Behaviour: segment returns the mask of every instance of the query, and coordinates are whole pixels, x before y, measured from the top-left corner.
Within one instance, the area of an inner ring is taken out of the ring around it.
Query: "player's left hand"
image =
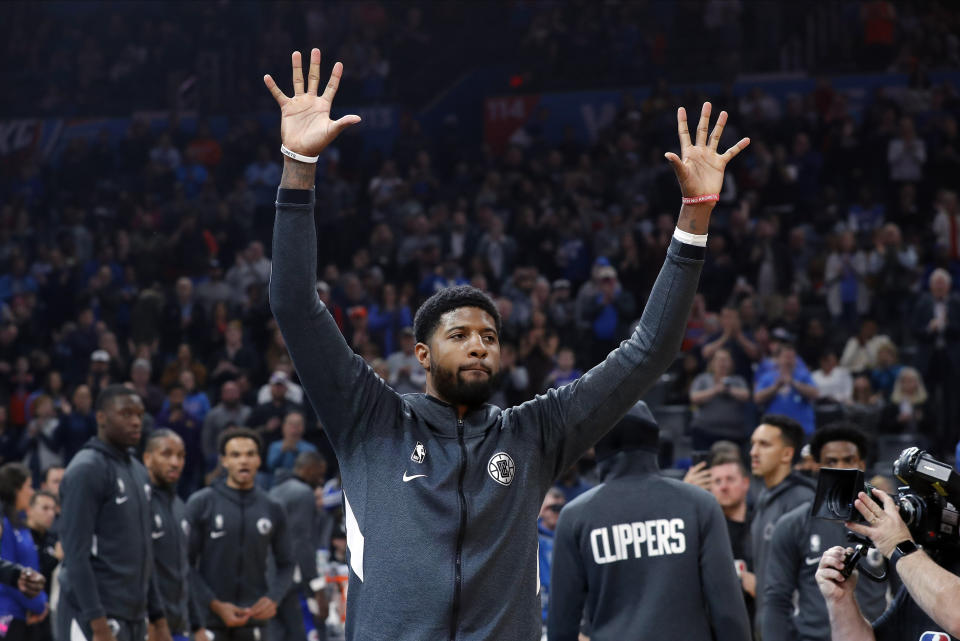
[[[265,596],[248,608],[249,617],[253,619],[263,620],[273,618],[276,614],[277,603]]]
[[[865,524],[846,522],[845,526],[852,531],[863,536],[870,538],[878,550],[885,558],[889,559],[897,544],[905,540],[914,540],[908,528],[900,516],[898,507],[890,496],[881,490],[875,488],[871,491],[882,501],[882,507],[864,492],[860,492],[855,503],[856,508],[869,524]]]
[[[691,143],[685,108],[681,107],[677,111],[678,130],[681,152],[680,156],[669,151],[665,155],[672,165],[684,197],[693,197],[719,193],[722,188],[726,164],[750,144],[750,138],[743,138],[723,154],[717,152],[718,146],[727,118],[727,112],[721,111],[713,131],[708,140],[709,122],[712,105],[706,101],[703,105],[696,135],[696,144]]]

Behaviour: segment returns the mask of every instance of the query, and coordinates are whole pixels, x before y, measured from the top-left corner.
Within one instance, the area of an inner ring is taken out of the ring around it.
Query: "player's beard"
[[[435,363],[432,370],[434,386],[441,398],[454,405],[464,405],[471,408],[480,406],[487,402],[497,387],[501,377],[500,372],[489,372],[485,379],[469,381],[464,379],[462,370],[450,370]]]

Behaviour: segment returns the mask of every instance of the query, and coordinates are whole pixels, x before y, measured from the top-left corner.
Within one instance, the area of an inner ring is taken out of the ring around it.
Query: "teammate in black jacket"
[[[536,520],[544,494],[553,481],[621,418],[670,365],[679,348],[703,263],[710,213],[722,186],[725,164],[750,143],[746,138],[723,154],[716,151],[727,117],[723,111],[708,142],[711,105],[705,102],[693,144],[683,108],[677,113],[681,155],[667,153],[687,201],[681,209],[677,228],[637,329],[600,363],[574,382],[505,411],[488,404],[500,374],[500,314],[487,294],[470,286],[439,291],[420,307],[414,321],[416,358],[427,373],[426,394],[398,395],[349,347],[316,291],[317,240],[314,216],[315,158],[344,128],[361,120],[352,114],[331,121],[329,110],[343,70],[338,62],[320,97],[320,51],[311,51],[309,85],[305,91],[300,53],[293,54],[295,96],[287,98],[268,75],[265,81],[281,108],[281,137],[286,156],[278,197],[270,291],[271,307],[305,389],[331,441],[341,467],[350,573],[346,637],[351,639],[403,641],[538,640],[541,633]]]
[[[713,639],[717,641],[749,641],[750,628],[722,510],[713,496],[698,487],[659,475],[657,463],[658,428],[647,406],[641,401],[616,427],[596,444],[596,456],[603,483],[568,503],[561,512],[555,536],[548,621],[549,641],[577,641],[584,609],[591,641],[619,641],[627,639]]]
[[[327,615],[327,604],[324,579],[318,576],[317,559],[317,550],[320,546],[316,527],[317,511],[314,489],[323,483],[326,462],[318,452],[303,452],[296,458],[291,476],[284,479],[278,477],[269,494],[285,508],[293,553],[296,561],[293,584],[278,606],[277,616],[269,623],[271,638],[297,641],[306,639],[306,633],[301,605],[301,596],[314,596],[319,608],[318,617],[318,632],[320,641],[325,637],[324,621]]]
[[[841,523],[812,518],[811,503],[804,503],[784,515],[777,521],[769,550],[764,591],[764,611],[761,634],[763,641],[831,641],[827,606],[817,584],[815,576],[823,553],[829,548],[849,545],[846,528]],[[852,424],[836,423],[821,428],[814,432],[810,445],[811,453],[817,465],[828,468],[866,469],[867,437]],[[857,583],[856,598],[861,610],[869,620],[875,620],[885,610],[887,584],[864,580]],[[873,574],[882,574],[883,557],[872,548],[863,562],[871,565]]]
[[[67,468],[61,488],[62,504],[61,528],[64,559],[60,575],[61,594],[57,611],[57,638],[72,641],[141,641],[145,635],[147,614],[155,627],[156,638],[171,641],[155,581],[151,536],[150,482],[145,468],[131,453],[140,440],[144,405],[137,393],[122,385],[110,385],[101,392],[96,402],[98,433],[75,456]]]
[[[193,493],[187,504],[190,562],[192,566],[192,585],[200,606],[205,609],[206,628],[214,633],[214,641],[267,641],[265,623],[276,615],[277,605],[289,589],[294,568],[286,517],[283,507],[265,492],[255,486],[254,479],[260,464],[261,442],[258,433],[247,428],[233,428],[222,432],[219,441],[221,463],[227,472],[227,479]],[[276,574],[268,585],[268,557],[271,552],[276,563]]]
[[[188,557],[188,536],[189,526],[183,501],[176,493],[176,488],[185,463],[185,446],[180,436],[166,427],[151,432],[146,444],[143,458],[150,478],[152,490],[152,526],[151,535],[155,561],[157,584],[168,625],[176,641],[187,641],[190,632],[195,630],[194,641],[209,641],[202,627],[202,621],[190,592],[190,567]]]

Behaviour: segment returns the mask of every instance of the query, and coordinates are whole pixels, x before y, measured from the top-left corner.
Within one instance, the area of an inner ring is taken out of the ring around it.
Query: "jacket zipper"
[[[461,595],[462,579],[462,549],[466,524],[466,503],[463,489],[466,461],[466,452],[464,440],[464,426],[462,418],[458,418],[457,433],[460,450],[460,468],[458,478],[459,524],[455,557],[455,583],[450,631],[450,640],[455,641],[457,634]]]
[[[244,556],[242,552],[245,548],[245,504],[241,496],[240,509],[241,507],[240,522],[240,531],[238,551],[238,565],[236,591],[236,597],[235,604],[239,606],[242,597],[244,576],[243,577],[244,567]]]

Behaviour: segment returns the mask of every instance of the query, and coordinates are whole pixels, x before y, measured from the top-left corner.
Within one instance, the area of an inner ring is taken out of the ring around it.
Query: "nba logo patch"
[[[945,633],[941,632],[929,631],[925,631],[921,636],[918,641],[951,641],[951,637]]]
[[[417,441],[414,449],[410,457],[412,461],[418,463],[422,463],[425,459],[426,454],[425,447],[421,442]]]
[[[499,452],[492,456],[488,464],[488,473],[496,482],[502,485],[507,486],[511,484],[515,475],[515,464],[512,458],[506,452]]]

